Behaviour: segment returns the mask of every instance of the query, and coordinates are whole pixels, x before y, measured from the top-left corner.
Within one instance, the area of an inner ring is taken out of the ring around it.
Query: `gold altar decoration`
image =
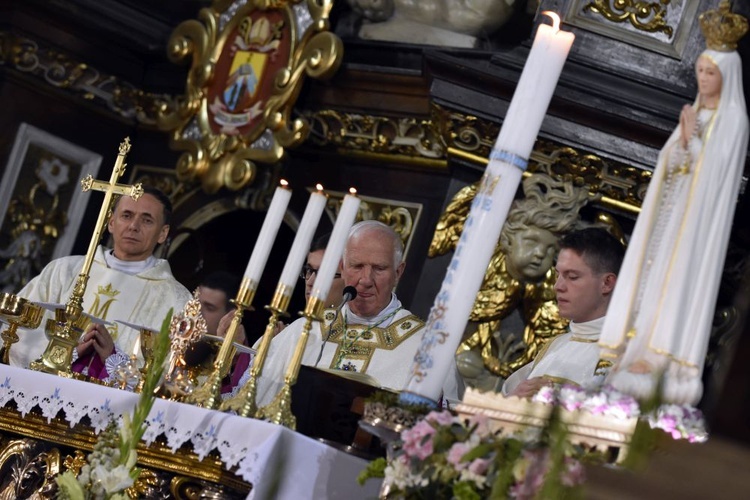
[[[235,307],[232,319],[218,353],[215,358],[212,371],[205,383],[195,390],[188,396],[187,401],[202,407],[212,409],[217,409],[221,402],[221,381],[229,372],[234,355],[236,351],[233,342],[236,332],[241,324],[244,311],[251,307],[257,288],[257,284],[244,277],[236,297],[231,301]]]
[[[600,15],[611,22],[620,23],[628,22],[636,29],[647,32],[662,32],[670,38],[673,34],[673,28],[667,23],[666,18],[671,0],[648,1],[644,0],[593,0],[586,5],[584,9]]]
[[[173,315],[169,327],[169,350],[164,377],[159,389],[159,394],[170,399],[181,401],[192,393],[195,387],[195,381],[187,367],[185,355],[188,348],[200,340],[207,330],[207,324],[201,313],[201,307],[198,295],[198,289],[193,293],[193,298],[186,302],[181,312]],[[147,365],[151,366],[153,359],[153,355],[146,357],[146,352],[143,352]]]
[[[483,364],[492,374],[505,377],[532,360],[550,339],[566,331],[568,322],[559,317],[554,291],[555,275],[553,267],[558,237],[580,225],[579,210],[590,201],[598,197],[589,194],[588,190],[541,174],[534,174],[523,180],[523,188],[526,197],[514,202],[477,296],[469,318],[477,328],[467,333],[458,350],[461,361],[472,362],[470,351],[479,351]],[[428,254],[432,258],[455,249],[477,189],[476,183],[459,191],[439,219]],[[501,333],[501,323],[518,309],[525,324],[521,341],[517,341]]]
[[[29,367],[34,370],[66,376],[72,375],[70,368],[73,350],[77,345],[85,318],[82,303],[97,245],[107,224],[115,194],[127,195],[136,200],[144,193],[140,183],[132,186],[117,184],[117,180],[125,173],[125,159],[131,147],[129,137],[126,137],[119,147],[118,155],[109,182],[94,180],[90,174],[81,181],[83,192],[91,190],[103,191],[105,195],[83,264],[65,308],[56,310],[54,323],[47,322],[50,341],[41,358],[32,362]]]
[[[91,451],[98,438],[93,429],[81,425],[71,428],[64,419],[54,418],[50,422],[35,410],[23,416],[14,409],[0,408],[0,485],[5,485],[0,494],[0,498],[55,499],[57,491],[54,484],[54,476],[67,470],[78,471],[85,463],[85,455]],[[138,461],[141,473],[135,484],[128,492],[129,498],[173,498],[183,500],[191,500],[195,498],[245,498],[252,486],[225,469],[217,456],[210,454],[201,460],[191,449],[183,447],[174,452],[165,439],[160,439],[148,446],[141,442],[137,447]],[[201,496],[202,492],[211,496]]]
[[[238,190],[252,183],[256,176],[257,163],[271,164],[279,161],[285,153],[284,148],[299,145],[309,134],[309,122],[303,117],[292,117],[292,109],[306,76],[314,78],[329,78],[338,69],[343,55],[343,45],[340,39],[328,30],[333,0],[214,0],[211,6],[200,10],[199,20],[184,21],[175,29],[169,40],[168,55],[174,63],[192,55],[192,62],[186,84],[186,90],[175,109],[164,106],[157,122],[162,130],[171,131],[171,147],[183,152],[176,169],[181,180],[200,181],[206,193],[214,193],[223,188]]]
[[[14,343],[18,342],[19,338],[16,332],[18,327],[29,328],[36,328],[40,325],[43,314],[43,311],[41,307],[23,298],[16,295],[4,292],[0,294],[0,318],[9,324],[8,326],[0,335],[3,341],[3,345],[0,354],[0,362],[4,364],[9,364],[9,355],[11,347]]]
[[[284,385],[271,402],[257,411],[256,418],[264,419],[276,424],[285,426],[291,429],[296,429],[296,419],[291,410],[291,387],[296,383],[313,320],[321,322],[324,305],[323,300],[311,296],[308,300],[302,315],[305,319],[302,331],[296,345],[295,350],[287,368],[284,379]]]
[[[266,307],[271,313],[259,347],[252,363],[249,379],[236,395],[223,402],[221,406],[222,411],[231,410],[244,417],[255,417],[258,411],[256,399],[257,395],[257,383],[263,368],[271,342],[275,334],[279,318],[285,314],[290,303],[292,290],[282,284],[279,284],[270,304]]]

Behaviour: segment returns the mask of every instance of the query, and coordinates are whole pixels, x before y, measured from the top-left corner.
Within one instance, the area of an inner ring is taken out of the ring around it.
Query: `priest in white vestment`
[[[379,386],[401,391],[408,381],[411,364],[420,343],[420,332],[424,322],[404,308],[393,291],[404,270],[403,245],[399,236],[388,225],[375,221],[364,221],[352,226],[343,256],[342,276],[346,285],[356,287],[357,297],[344,305],[336,321],[332,324],[336,309],[325,309],[322,329],[319,322],[314,322],[307,342],[302,364],[321,368],[363,373],[373,377]],[[258,385],[257,401],[260,407],[270,403],[282,386],[286,368],[291,359],[305,321],[303,317],[289,325],[273,339]],[[462,384],[455,365],[444,384],[444,397],[449,400],[457,400]]]
[[[714,39],[712,35],[724,33],[719,27],[707,29],[701,17],[708,47],[695,62],[698,95],[694,104],[683,107],[679,124],[662,149],[629,245],[622,270],[623,279],[615,294],[600,341],[606,355],[616,361],[616,367],[609,380],[616,388],[640,398],[648,398],[661,384],[663,401],[676,404],[696,404],[702,396],[702,376],[725,257],[748,148],[748,119],[742,81],[742,63],[739,55],[726,40]],[[727,12],[720,12],[713,18],[721,23],[732,15]]]
[[[503,385],[502,392],[505,396],[531,397],[543,386],[556,383],[567,383],[589,388],[602,383],[608,367],[600,364],[600,350],[598,342],[605,315],[617,280],[617,274],[624,255],[624,246],[604,229],[590,228],[570,233],[560,240],[560,251],[556,265],[557,277],[555,289],[560,315],[571,320],[570,331],[549,341],[534,360],[510,375]]]
[[[191,297],[189,291],[175,279],[167,261],[152,256],[157,244],[165,242],[168,233],[171,204],[167,196],[155,189],[147,187],[138,201],[126,196],[120,197],[107,226],[114,240],[114,249],[97,248],[83,300],[84,313],[105,322],[92,322],[85,330],[73,355],[73,370],[97,378],[105,379],[113,375],[115,367],[133,354],[140,355],[139,330],[114,321],[120,320],[158,332],[170,308],[179,312]],[[68,301],[84,261],[84,256],[69,256],[52,261],[17,294],[35,303],[64,304]],[[46,319],[54,317],[52,312],[46,312],[40,327],[32,330],[19,330],[20,341],[10,349],[10,365],[25,367],[41,357],[49,341],[45,328]]]

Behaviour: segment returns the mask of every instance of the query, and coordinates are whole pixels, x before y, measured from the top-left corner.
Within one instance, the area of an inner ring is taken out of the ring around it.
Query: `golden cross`
[[[79,320],[82,316],[83,309],[82,304],[91,267],[96,249],[107,221],[114,194],[128,195],[137,200],[143,193],[143,186],[139,183],[132,186],[117,184],[117,180],[123,175],[126,166],[124,162],[126,156],[130,149],[130,142],[128,137],[119,145],[119,152],[109,182],[97,181],[90,174],[81,181],[83,191],[94,190],[103,191],[105,195],[94,231],[82,267],[65,308],[65,320],[63,325],[58,324],[51,336],[48,346],[40,359],[31,363],[31,369],[44,371],[49,373],[70,374],[70,367],[73,350],[81,333]]]

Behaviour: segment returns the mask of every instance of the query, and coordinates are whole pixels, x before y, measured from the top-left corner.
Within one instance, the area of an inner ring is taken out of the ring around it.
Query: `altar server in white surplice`
[[[695,63],[698,93],[695,103],[684,107],[677,127],[662,149],[629,245],[621,275],[623,279],[616,292],[602,332],[601,343],[605,354],[616,361],[617,371],[612,373],[609,381],[618,389],[638,397],[648,397],[657,389],[659,377],[663,377],[661,398],[666,402],[677,404],[696,404],[702,396],[702,375],[723,266],[748,147],[748,119],[743,91],[741,58],[735,50],[725,51],[722,40],[712,40],[710,33],[723,33],[720,29],[706,30],[702,20],[709,50],[705,50]],[[725,12],[715,19],[729,19]]]
[[[322,368],[364,373],[374,377],[380,386],[402,391],[407,381],[412,361],[420,343],[420,333],[424,322],[404,308],[393,291],[404,270],[403,245],[400,238],[391,227],[376,221],[364,221],[354,225],[349,234],[343,257],[342,276],[346,285],[356,287],[356,298],[344,305],[338,319],[331,325],[336,309],[325,309],[322,333],[320,323],[314,322],[307,342],[302,364]],[[292,356],[305,321],[302,317],[292,323],[273,339],[258,385],[258,405],[267,405],[282,386],[286,367]],[[444,394],[447,399],[457,399],[460,383],[455,366],[445,382]]]
[[[569,383],[590,388],[601,383],[608,368],[600,364],[600,350],[598,342],[605,315],[617,280],[617,276],[624,254],[624,246],[605,230],[598,228],[590,228],[569,233],[560,240],[560,250],[556,265],[557,277],[555,289],[560,315],[571,320],[569,332],[549,341],[533,361],[510,375],[503,385],[502,392],[505,396],[531,397],[543,386],[555,383]]]
[[[73,370],[96,378],[105,379],[114,373],[114,368],[134,352],[138,351],[139,331],[113,321],[120,320],[158,331],[170,307],[178,313],[191,297],[189,291],[175,279],[167,261],[152,256],[156,246],[166,240],[172,208],[168,197],[154,188],[145,187],[143,195],[136,201],[124,195],[116,203],[108,228],[114,241],[114,249],[97,248],[83,300],[83,310],[94,317],[106,320],[109,324],[89,324],[73,353]],[[84,256],[69,256],[52,261],[17,294],[34,302],[64,304],[69,298],[84,261]],[[11,347],[10,360],[12,365],[26,367],[33,361],[40,358],[50,339],[44,331],[45,319],[53,316],[49,311],[38,329],[19,331],[20,341]]]

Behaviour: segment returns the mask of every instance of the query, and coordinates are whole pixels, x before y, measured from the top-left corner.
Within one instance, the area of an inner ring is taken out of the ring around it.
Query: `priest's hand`
[[[550,385],[552,383],[543,377],[535,377],[526,380],[520,383],[510,395],[519,397],[520,398],[530,398],[536,394],[542,387]]]
[[[217,335],[223,338],[225,337],[233,318],[235,313],[234,311],[230,311],[223,316],[220,320],[217,330]],[[244,328],[240,322],[234,336],[233,342],[244,345],[246,341],[246,336]]]
[[[93,348],[103,362],[114,352],[114,341],[105,326],[98,324],[91,324],[86,331],[81,342],[77,347],[79,357],[87,355]]]

